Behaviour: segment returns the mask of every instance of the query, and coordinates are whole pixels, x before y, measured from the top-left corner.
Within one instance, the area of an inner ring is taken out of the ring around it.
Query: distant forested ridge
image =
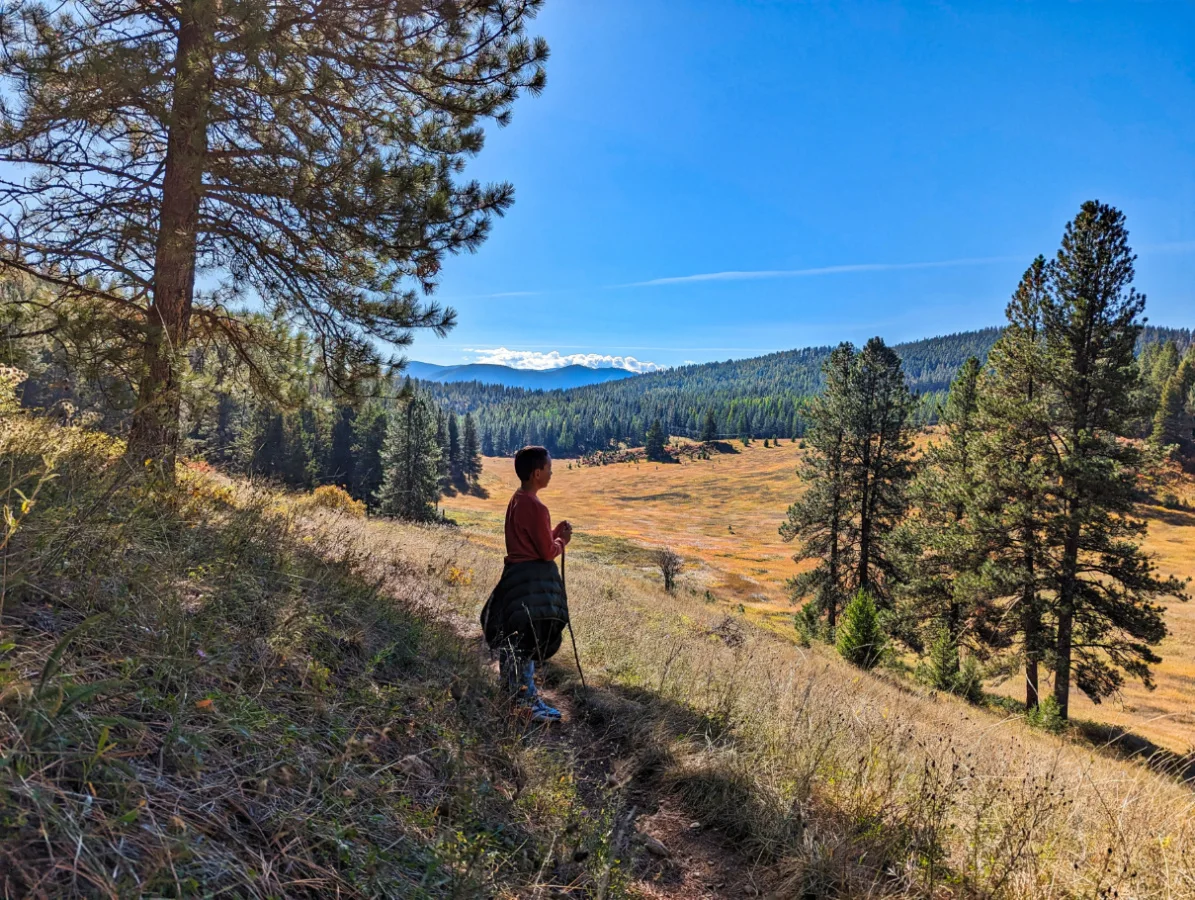
[[[526,444],[542,444],[558,456],[581,455],[622,441],[641,446],[651,422],[658,417],[668,435],[698,438],[708,413],[713,414],[718,438],[799,438],[805,433],[807,402],[823,388],[822,366],[833,348],[824,346],[778,352],[748,359],[690,365],[604,384],[567,390],[535,391],[469,382],[449,384],[421,384],[444,407],[475,414],[482,437],[482,451],[487,455],[508,455]],[[937,410],[954,375],[971,355],[984,360],[1002,329],[990,328],[929,338],[896,345],[910,388],[917,398],[913,419],[916,425],[936,421]],[[1146,327],[1141,343],[1173,340],[1183,350],[1192,343],[1192,330]]]

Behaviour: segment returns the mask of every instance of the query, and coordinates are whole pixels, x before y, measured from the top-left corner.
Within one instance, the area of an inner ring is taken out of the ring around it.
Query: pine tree
[[[1096,702],[1119,689],[1125,672],[1151,685],[1149,666],[1161,660],[1150,648],[1167,634],[1160,607],[1153,597],[1184,594],[1176,579],[1159,579],[1139,544],[1147,526],[1134,515],[1135,486],[1142,455],[1133,444],[1119,439],[1131,436],[1134,413],[1133,392],[1137,376],[1134,355],[1145,299],[1131,286],[1135,268],[1122,213],[1110,206],[1089,200],[1065,230],[1060,250],[1049,269],[1049,285],[1042,302],[1044,348],[1042,377],[1051,395],[1051,435],[1057,456],[1057,474],[1062,510],[1045,525],[1059,552],[1055,606],[1057,623],[1054,651],[1054,695],[1063,718],[1068,717],[1071,682]]]
[[[463,485],[465,480],[463,459],[458,418],[454,412],[447,411],[448,451],[447,461],[451,483],[457,485]]]
[[[376,496],[378,511],[384,515],[416,521],[432,521],[436,515],[436,505],[440,498],[438,471],[440,450],[436,440],[436,411],[425,397],[415,394],[390,417],[382,455],[383,479]]]
[[[836,646],[839,653],[851,663],[864,669],[874,668],[881,660],[886,642],[886,638],[880,625],[876,603],[868,591],[860,589],[844,609],[841,623],[836,632]]]
[[[938,420],[945,434],[927,448],[917,477],[910,490],[914,514],[901,526],[903,539],[912,545],[902,566],[904,573],[903,607],[923,626],[931,640],[938,630],[946,632],[955,656],[953,665],[956,675],[959,665],[958,649],[968,633],[982,629],[976,580],[985,558],[985,546],[974,529],[975,500],[977,489],[978,400],[979,360],[973,357],[966,362],[954,380]]]
[[[700,439],[703,442],[711,442],[717,439],[717,425],[713,410],[709,409],[706,413],[705,419],[702,428]]]
[[[838,610],[846,596],[847,572],[853,565],[847,538],[847,488],[844,464],[846,425],[843,413],[856,353],[852,344],[844,343],[837,347],[823,366],[825,387],[821,395],[812,401],[809,412],[810,425],[806,436],[810,449],[797,472],[807,487],[800,500],[789,507],[786,520],[779,529],[782,540],[800,539],[799,549],[793,557],[795,561],[817,560],[818,564],[789,583],[795,600],[814,592],[819,610],[825,614],[831,627],[836,624]]]
[[[351,405],[341,404],[336,409],[330,437],[331,443],[328,454],[328,481],[350,491],[354,481],[354,470],[356,462],[353,451],[356,411]]]
[[[27,176],[8,178],[0,192],[0,203],[8,212],[0,229],[1,263],[107,304],[143,342],[140,394],[129,437],[129,455],[161,461],[171,474],[179,435],[180,381],[191,339],[200,334],[230,341],[247,361],[269,346],[263,329],[226,311],[226,300],[248,292],[282,318],[302,320],[329,365],[350,344],[363,377],[382,367],[374,341],[409,344],[411,327],[446,331],[453,323],[453,312],[420,300],[407,284],[430,290],[447,254],[478,247],[492,218],[512,203],[512,187],[459,181],[464,159],[481,149],[485,119],[506,123],[518,93],[542,88],[546,44],[525,38],[524,27],[540,6],[539,0],[499,0],[480,4],[434,3],[408,7],[378,0],[350,0],[330,5],[264,2],[135,4],[82,0],[49,14],[37,0],[17,0],[5,13],[6,50],[0,61],[7,92],[0,161],[30,168]],[[199,269],[227,273],[220,291],[195,291]]]
[[[1173,339],[1160,343],[1147,343],[1142,349],[1138,359],[1139,377],[1138,395],[1142,418],[1141,436],[1152,437],[1156,428],[1158,413],[1167,384],[1179,367],[1182,357],[1177,344]]]
[[[452,484],[451,463],[452,456],[449,436],[448,413],[442,408],[436,408],[436,441],[439,452],[437,467],[437,476],[441,492],[449,490]]]
[[[1193,347],[1165,380],[1161,390],[1152,429],[1151,440],[1158,447],[1173,445],[1189,448],[1195,440],[1195,347]]]
[[[464,421],[464,429],[462,451],[463,462],[462,466],[465,477],[470,484],[476,485],[482,472],[482,463],[480,445],[476,423],[471,413],[466,413]]]
[[[384,408],[376,401],[367,403],[354,418],[352,450],[354,459],[353,476],[350,491],[354,498],[364,501],[371,510],[376,507],[376,495],[383,479],[382,453],[388,428],[388,417]]]
[[[645,448],[647,459],[657,461],[666,461],[668,457],[665,448],[667,437],[663,430],[660,420],[658,418],[653,420],[646,433]]]
[[[857,573],[851,585],[880,598],[887,597],[897,564],[889,538],[907,508],[906,487],[912,475],[910,456],[909,419],[912,401],[899,356],[878,337],[869,340],[854,362],[842,412],[844,419],[844,475],[848,504],[855,512],[848,528],[855,551]]]
[[[1044,523],[1058,511],[1049,426],[1049,409],[1042,379],[1043,353],[1042,307],[1048,284],[1048,263],[1040,255],[1028,268],[1006,309],[1007,327],[988,355],[989,370],[979,379],[978,416],[982,436],[977,451],[972,533],[986,551],[978,591],[1007,608],[1005,634],[988,634],[988,643],[1000,647],[1018,637],[1025,671],[1026,708],[1032,710],[1039,704],[1039,671],[1053,643],[1053,628],[1043,594],[1052,590],[1055,568]]]

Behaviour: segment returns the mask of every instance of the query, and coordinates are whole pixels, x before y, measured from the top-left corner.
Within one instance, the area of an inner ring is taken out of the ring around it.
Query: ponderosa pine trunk
[[[840,508],[839,487],[835,484],[830,531],[830,553],[828,563],[830,589],[828,593],[827,615],[829,628],[836,627],[840,578],[839,573],[839,528]]]
[[[1041,617],[1034,580],[1035,559],[1032,543],[1034,536],[1031,529],[1026,529],[1023,559],[1025,570],[1025,579],[1021,600],[1021,624],[1025,646],[1026,710],[1036,709],[1040,701],[1039,684],[1039,673]]]
[[[1076,512],[1072,507],[1063,548],[1061,563],[1061,581],[1058,598],[1057,629],[1055,656],[1054,696],[1058,704],[1061,716],[1065,721],[1069,716],[1069,702],[1075,594],[1078,563],[1078,551],[1081,527]]]
[[[165,474],[172,477],[178,445],[180,410],[179,360],[189,337],[195,277],[197,235],[207,143],[207,111],[212,91],[213,63],[211,56],[212,10],[207,2],[182,3],[176,54],[171,118],[164,167],[152,295],[145,328],[144,369],[128,441],[128,455],[138,463],[159,462]]]

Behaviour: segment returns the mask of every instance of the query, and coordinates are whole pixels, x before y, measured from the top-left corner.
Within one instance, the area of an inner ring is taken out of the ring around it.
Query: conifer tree
[[[453,484],[463,484],[465,479],[464,472],[463,459],[459,425],[457,415],[450,410],[446,412],[448,441],[447,458],[450,479]]]
[[[899,356],[878,337],[869,340],[854,362],[842,412],[844,419],[844,472],[848,502],[854,513],[847,527],[855,549],[856,574],[851,587],[869,592],[875,597],[886,598],[896,571],[896,558],[889,538],[907,508],[907,486],[912,474],[910,457],[909,416],[913,404]]]
[[[470,484],[476,485],[482,471],[482,463],[480,445],[476,423],[471,413],[466,413],[464,421],[463,441],[462,450],[464,475]]]
[[[318,4],[254,0],[225,4],[191,0],[162,4],[83,0],[51,11],[36,0],[14,0],[2,20],[0,162],[27,170],[0,175],[0,263],[63,287],[65,295],[101,298],[143,345],[140,394],[129,437],[129,454],[162,462],[171,474],[179,435],[180,375],[193,336],[223,336],[261,373],[264,333],[229,312],[229,304],[251,295],[281,317],[303,322],[325,362],[356,356],[355,372],[377,375],[376,341],[409,344],[411,328],[449,329],[454,314],[404,288],[409,284],[431,290],[447,254],[478,247],[492,218],[513,201],[510,184],[484,186],[458,178],[465,158],[481,149],[484,121],[506,122],[518,94],[542,88],[547,47],[523,33],[541,0],[405,4],[368,0]],[[197,274],[225,274],[219,287],[196,292]]]
[[[382,457],[383,479],[376,496],[378,511],[383,515],[417,521],[434,520],[440,495],[438,472],[440,450],[436,440],[435,411],[425,397],[415,393],[390,417]]]
[[[647,459],[657,461],[664,461],[668,458],[665,449],[667,438],[663,430],[660,420],[658,418],[653,420],[646,433],[645,450]]]
[[[1024,666],[1026,708],[1031,710],[1038,706],[1040,666],[1048,660],[1053,641],[1053,625],[1043,596],[1053,588],[1055,567],[1044,524],[1058,510],[1046,391],[1042,382],[1043,355],[1042,306],[1047,288],[1049,266],[1041,255],[1028,268],[1006,309],[1007,327],[988,355],[988,370],[981,376],[978,394],[978,417],[982,436],[977,450],[972,535],[985,550],[978,591],[1006,609],[1004,635],[988,634],[988,643],[998,646],[1017,640]]]
[[[928,447],[911,490],[913,514],[900,528],[912,548],[903,564],[905,586],[903,607],[912,614],[931,643],[940,629],[949,637],[945,648],[953,650],[955,675],[959,667],[959,647],[968,633],[982,629],[976,579],[985,557],[984,545],[974,529],[975,501],[977,489],[978,400],[979,360],[973,356],[965,363],[952,384],[938,420],[945,434]]]
[[[800,539],[799,549],[793,558],[797,561],[817,560],[818,564],[792,581],[790,585],[795,600],[813,592],[819,611],[825,614],[831,627],[836,624],[838,611],[847,593],[848,572],[853,566],[847,535],[848,506],[844,459],[846,432],[844,409],[856,352],[851,344],[843,343],[836,348],[823,366],[825,389],[811,402],[809,412],[810,423],[806,436],[810,450],[797,472],[807,488],[801,498],[789,507],[786,520],[779,529],[782,540]]]
[[[352,449],[354,459],[353,476],[350,492],[354,498],[364,501],[370,510],[376,507],[376,494],[381,485],[383,476],[382,455],[388,424],[388,414],[378,401],[368,401],[355,416]]]
[[[351,491],[354,480],[355,457],[353,451],[353,443],[355,436],[355,427],[356,411],[351,405],[341,403],[336,409],[330,437],[331,443],[328,454],[329,481]]]
[[[839,653],[851,663],[864,669],[874,668],[881,661],[886,641],[886,637],[880,625],[877,608],[873,597],[865,590],[859,589],[844,610],[841,624],[836,631],[836,646]]]
[[[1068,718],[1071,682],[1096,702],[1119,689],[1125,672],[1151,685],[1149,666],[1161,660],[1151,649],[1166,635],[1161,606],[1153,600],[1160,595],[1183,596],[1182,585],[1174,579],[1160,579],[1139,546],[1146,524],[1135,516],[1134,495],[1142,452],[1129,441],[1135,411],[1133,393],[1137,376],[1134,354],[1146,298],[1133,288],[1134,263],[1122,212],[1110,206],[1089,200],[1065,230],[1042,303],[1043,338],[1042,376],[1050,395],[1050,423],[1062,509],[1045,524],[1059,551],[1055,606],[1054,695],[1063,718]]]
[[[703,442],[711,442],[717,439],[717,425],[713,410],[709,409],[706,413],[701,433],[700,440]]]
[[[1165,381],[1160,392],[1150,440],[1158,447],[1176,445],[1189,448],[1195,440],[1195,347],[1192,347]]]
[[[1157,421],[1157,417],[1163,394],[1169,380],[1179,367],[1182,357],[1176,342],[1172,339],[1159,343],[1147,343],[1142,349],[1138,358],[1139,378],[1138,396],[1143,423],[1141,431],[1143,436],[1152,437]]]
[[[451,447],[448,426],[448,412],[442,408],[436,408],[436,442],[440,452],[437,464],[437,475],[441,492],[448,490],[451,486],[452,481],[451,466]]]

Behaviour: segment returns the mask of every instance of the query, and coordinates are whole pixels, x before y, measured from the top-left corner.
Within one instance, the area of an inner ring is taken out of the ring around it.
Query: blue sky
[[[892,342],[999,323],[1020,273],[1037,253],[1053,254],[1065,223],[1088,198],[1113,203],[1125,212],[1138,259],[1136,285],[1148,295],[1148,318],[1156,325],[1195,326],[1195,3],[833,3],[630,0],[549,0],[533,28],[549,41],[548,87],[540,97],[521,97],[509,127],[489,130],[486,148],[468,167],[474,178],[512,181],[517,201],[477,254],[448,259],[437,297],[456,308],[460,324],[445,339],[419,334],[408,356],[438,364],[497,359],[544,366],[539,354],[617,356],[666,366],[881,335]]]

